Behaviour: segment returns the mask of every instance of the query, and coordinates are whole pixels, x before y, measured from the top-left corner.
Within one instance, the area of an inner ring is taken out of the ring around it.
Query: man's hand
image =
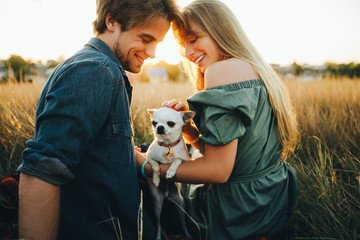
[[[60,196],[60,187],[46,182],[32,176],[22,173],[20,174],[19,189],[19,237],[22,239],[34,240],[49,239],[56,239],[58,227]]]

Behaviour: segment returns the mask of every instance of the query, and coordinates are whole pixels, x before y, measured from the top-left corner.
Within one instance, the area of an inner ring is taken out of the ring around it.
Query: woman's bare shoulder
[[[204,78],[205,84],[205,88],[209,88],[224,85],[233,83],[243,81],[259,78],[258,74],[251,64],[245,61],[238,59],[233,58],[225,60],[216,62],[208,67],[205,72]]]

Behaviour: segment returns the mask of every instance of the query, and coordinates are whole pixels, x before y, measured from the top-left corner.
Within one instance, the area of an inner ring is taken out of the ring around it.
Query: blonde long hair
[[[234,14],[225,4],[217,0],[197,0],[182,9],[183,20],[173,23],[173,30],[175,37],[179,43],[186,41],[186,37],[191,33],[191,28],[190,23],[196,24],[213,39],[222,53],[227,58],[235,58],[240,59],[249,63],[255,68],[264,83],[268,93],[270,102],[278,124],[278,135],[286,153],[294,152],[298,140],[297,123],[296,118],[289,96],[287,88],[271,67],[262,57],[255,48],[247,37]],[[195,83],[197,91],[204,90],[204,76],[196,65],[188,60],[184,55],[185,50],[183,44],[179,44],[183,57],[184,67],[189,77]]]

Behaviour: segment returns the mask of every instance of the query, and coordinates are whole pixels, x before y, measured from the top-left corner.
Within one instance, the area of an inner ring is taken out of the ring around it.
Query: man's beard
[[[134,71],[136,70],[132,68],[131,64],[130,59],[126,59],[124,55],[121,51],[119,45],[118,41],[114,46],[114,52],[117,58],[118,59],[125,70],[130,72],[133,73],[138,73],[141,71]]]

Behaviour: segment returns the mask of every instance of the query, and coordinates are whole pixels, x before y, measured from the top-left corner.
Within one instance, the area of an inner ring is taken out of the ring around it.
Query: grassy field
[[[295,169],[298,176],[299,192],[294,221],[294,228],[289,237],[296,239],[360,239],[360,111],[360,81],[342,80],[327,80],[319,82],[304,83],[298,82],[286,82],[298,116],[301,133],[301,139],[296,152],[288,161]],[[15,171],[21,160],[21,153],[25,145],[25,140],[32,139],[36,101],[42,86],[31,84],[13,85],[0,85],[0,177],[4,176]],[[191,85],[187,83],[154,85],[142,83],[135,83],[132,110],[136,144],[152,140],[151,134],[149,130],[150,122],[146,109],[159,107],[163,101],[175,98],[183,101],[194,92]]]

